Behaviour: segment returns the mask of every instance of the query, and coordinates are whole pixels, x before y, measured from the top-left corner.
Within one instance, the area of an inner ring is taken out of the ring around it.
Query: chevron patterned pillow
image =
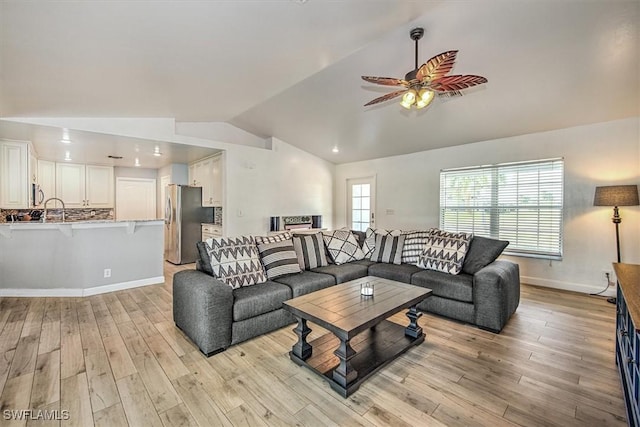
[[[267,280],[265,271],[260,259],[255,240],[252,236],[242,236],[238,237],[222,237],[211,239],[207,239],[207,250],[211,259],[211,264],[213,276],[223,281],[234,289],[264,282]]]
[[[417,266],[426,269],[434,270],[456,275],[460,273],[473,235],[469,233],[453,233],[440,230],[433,230],[431,234],[428,238],[424,250],[418,259]]]

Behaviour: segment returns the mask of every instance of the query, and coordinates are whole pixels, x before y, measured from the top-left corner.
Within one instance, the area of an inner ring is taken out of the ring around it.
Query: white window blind
[[[562,257],[563,179],[563,159],[549,159],[545,160],[443,170],[440,175],[440,228],[449,231],[469,232],[482,236],[511,241],[505,253],[524,256],[533,256],[557,259]]]

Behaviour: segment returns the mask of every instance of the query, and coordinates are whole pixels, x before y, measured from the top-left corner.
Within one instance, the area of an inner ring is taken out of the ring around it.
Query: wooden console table
[[[631,264],[613,263],[614,268],[619,284],[617,292],[616,347],[616,362],[620,375],[626,407],[628,424],[635,427],[640,425],[640,414],[639,410],[640,396],[640,271],[640,265]]]

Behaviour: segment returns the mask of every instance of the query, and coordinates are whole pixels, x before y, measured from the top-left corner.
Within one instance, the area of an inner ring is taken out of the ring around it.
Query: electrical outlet
[[[107,278],[111,277],[111,269],[104,269],[104,278]]]

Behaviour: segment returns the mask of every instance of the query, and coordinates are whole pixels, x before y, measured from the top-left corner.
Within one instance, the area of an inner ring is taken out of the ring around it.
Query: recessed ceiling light
[[[136,167],[140,167],[140,165],[139,158],[135,158],[135,162],[134,166]]]
[[[333,153],[339,153],[339,148],[336,146],[334,146],[332,150]]]
[[[162,153],[160,151],[159,145],[158,147],[156,144],[153,155],[157,157],[162,156]]]
[[[71,160],[70,152],[68,151],[65,152],[65,156],[64,160],[67,161],[71,161],[72,159]]]
[[[60,142],[66,144],[70,144],[71,142],[69,135],[69,132],[67,128],[63,128],[62,131],[62,140],[61,138]]]

